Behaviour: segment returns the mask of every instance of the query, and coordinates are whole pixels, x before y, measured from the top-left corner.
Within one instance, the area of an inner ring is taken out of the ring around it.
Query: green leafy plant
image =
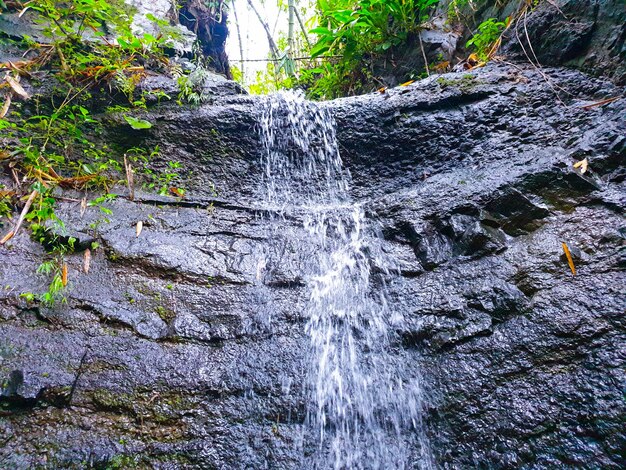
[[[11,214],[12,210],[12,204],[11,197],[9,191],[5,191],[3,185],[0,185],[0,218],[7,217]]]
[[[201,66],[197,66],[192,72],[187,75],[180,73],[177,78],[177,82],[179,89],[178,102],[179,104],[188,103],[194,105],[198,105],[209,100],[210,95],[204,91],[204,86],[209,76],[209,72]]]
[[[460,21],[464,10],[469,6],[473,11],[475,8],[472,0],[452,0],[448,6],[447,12],[448,22],[451,23],[455,22]]]
[[[311,56],[315,58],[322,57],[334,58],[336,63],[314,67],[304,74],[303,79],[314,97],[330,98],[356,91],[371,78],[372,65],[395,47],[406,44],[410,36],[416,35],[424,26],[433,7],[437,4],[439,0],[318,0],[317,7],[319,13],[318,26],[309,32],[317,35],[318,39],[311,49]]]
[[[143,188],[151,191],[155,191],[162,196],[171,196],[184,197],[185,190],[182,186],[182,175],[183,165],[179,162],[171,160],[164,162],[161,159],[159,146],[156,146],[150,153],[144,149],[136,147],[128,150],[126,154],[129,160],[133,163],[135,167]],[[157,171],[155,167],[161,167]]]
[[[93,207],[98,207],[101,212],[106,215],[112,215],[113,213],[111,209],[104,205],[113,201],[118,197],[117,194],[109,193],[102,196],[96,198],[88,203],[88,206]]]
[[[499,21],[495,18],[490,18],[482,22],[478,27],[478,32],[473,35],[471,39],[467,42],[466,47],[473,47],[480,61],[486,61],[490,59],[499,45],[502,32],[506,27],[508,25],[509,19],[505,22]]]
[[[38,267],[38,273],[51,278],[47,291],[40,294],[24,293],[22,297],[29,301],[39,301],[48,306],[64,299],[63,293],[67,286],[67,267],[65,256],[74,250],[75,239],[60,235],[66,229],[55,211],[57,187],[84,190],[95,190],[104,194],[90,202],[106,216],[112,212],[104,205],[116,196],[109,194],[109,187],[123,176],[121,163],[110,156],[108,147],[93,143],[92,136],[99,132],[101,124],[90,114],[91,88],[106,88],[127,98],[129,105],[122,108],[124,112],[145,107],[145,94],[135,100],[135,88],[147,66],[161,67],[168,63],[165,50],[175,39],[174,32],[161,20],[151,18],[163,32],[157,36],[148,34],[136,35],[131,28],[132,18],[131,8],[122,0],[70,0],[63,2],[52,0],[33,0],[25,3],[11,2],[3,7],[19,11],[20,18],[26,10],[36,11],[44,34],[50,39],[43,44],[26,39],[18,45],[31,54],[30,58],[19,63],[0,85],[25,99],[31,98],[33,103],[27,113],[22,111],[21,105],[7,100],[0,123],[0,161],[9,163],[17,178],[36,195],[26,218],[30,225],[32,237],[45,247],[47,259]],[[31,78],[39,76],[42,71],[54,82],[50,100],[44,102],[31,97],[19,84],[20,74]],[[146,129],[152,125],[147,121],[125,115],[128,124],[137,129]],[[11,210],[11,197],[0,191],[0,216]]]
[[[125,115],[124,118],[133,129],[138,130],[144,129],[148,129],[152,127],[152,123],[146,120],[139,119],[131,116]]]
[[[47,290],[39,295],[28,292],[20,295],[30,302],[39,301],[44,305],[51,308],[58,302],[66,302],[64,292],[68,283],[67,278],[67,267],[65,256],[74,251],[76,239],[72,237],[64,237],[57,234],[64,229],[64,223],[53,213],[53,207],[55,202],[53,198],[42,196],[35,209],[27,215],[33,222],[30,228],[33,237],[45,247],[50,258],[39,265],[36,273],[51,277]],[[52,219],[57,227],[52,228],[45,224]]]

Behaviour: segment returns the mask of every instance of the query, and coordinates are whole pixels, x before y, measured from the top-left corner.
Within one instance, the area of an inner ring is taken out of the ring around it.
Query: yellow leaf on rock
[[[404,87],[405,87],[415,82],[415,80],[412,80],[405,82],[399,85],[399,86]]]
[[[587,158],[584,159],[575,163],[573,166],[576,169],[580,168],[580,173],[583,174],[587,171],[588,167],[588,162]]]
[[[576,275],[576,269],[573,260],[572,256],[568,247],[565,242],[562,242],[562,247],[565,254],[571,271],[574,276]]]

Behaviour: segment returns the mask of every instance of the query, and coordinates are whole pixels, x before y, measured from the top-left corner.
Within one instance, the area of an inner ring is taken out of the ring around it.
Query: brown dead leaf
[[[11,95],[12,94],[8,93],[5,98],[4,104],[0,110],[0,118],[4,118],[6,115],[8,111],[11,104]]]
[[[62,283],[63,287],[66,287],[68,282],[68,268],[67,263],[64,263],[62,267]]]
[[[0,241],[0,245],[4,245],[8,241],[13,238],[20,228],[35,198],[38,194],[38,190],[33,190],[25,204],[25,205],[16,224],[14,229],[7,233]]]
[[[444,72],[449,69],[450,65],[450,61],[442,61],[432,66],[432,69],[437,72],[440,73]]]
[[[170,193],[177,197],[182,198],[184,198],[184,195],[185,193],[183,189],[175,187],[170,187],[169,189]]]
[[[5,81],[8,83],[15,93],[22,97],[23,99],[27,100],[31,97],[30,96],[19,83],[18,79],[15,78],[8,74],[5,77]]]
[[[0,240],[0,245],[2,245],[9,241],[15,234],[15,233],[13,230],[9,232],[1,239]]]
[[[382,87],[377,90],[378,93],[383,94],[386,92],[387,88],[388,87]]]
[[[86,275],[89,272],[91,259],[91,253],[90,249],[86,249],[84,253],[83,267],[83,271]]]
[[[568,263],[568,264],[573,275],[576,276],[576,269],[573,260],[572,256],[568,247],[565,242],[562,242],[562,247],[567,259]]]
[[[583,174],[587,171],[588,167],[588,162],[587,158],[586,158],[582,160],[575,163],[574,163],[573,167],[576,169],[580,168],[580,173]]]
[[[129,200],[134,201],[135,194],[134,189],[134,181],[132,165],[128,162],[126,154],[124,156],[124,166],[126,174],[127,180],[127,184],[129,191]]]
[[[87,208],[87,201],[86,197],[85,197],[81,199],[80,210],[80,215],[82,218]]]

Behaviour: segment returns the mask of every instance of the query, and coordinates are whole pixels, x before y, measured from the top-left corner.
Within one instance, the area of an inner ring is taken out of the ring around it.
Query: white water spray
[[[434,468],[422,421],[422,397],[419,377],[410,374],[402,358],[394,348],[395,332],[401,326],[403,319],[388,302],[384,280],[396,274],[393,265],[381,248],[381,241],[369,225],[361,206],[352,202],[349,195],[349,174],[344,170],[337,143],[334,121],[329,112],[293,93],[282,93],[268,97],[265,103],[260,128],[264,151],[263,204],[271,210],[268,220],[274,240],[273,251],[265,254],[259,262],[259,273],[276,268],[287,259],[280,253],[298,251],[301,255],[296,266],[279,266],[284,270],[297,270],[310,295],[306,308],[306,332],[310,340],[309,367],[306,379],[308,407],[304,447],[311,444],[314,451],[303,456],[302,468],[349,469]],[[290,231],[284,222],[287,217],[300,221],[304,230]]]

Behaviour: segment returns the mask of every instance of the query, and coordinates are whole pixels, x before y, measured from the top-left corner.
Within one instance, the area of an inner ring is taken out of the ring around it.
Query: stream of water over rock
[[[395,332],[402,327],[403,317],[389,302],[385,286],[389,279],[397,277],[393,261],[383,250],[373,224],[365,215],[363,206],[352,201],[349,192],[350,176],[343,166],[335,134],[335,123],[327,110],[293,93],[279,93],[265,100],[260,127],[261,140],[264,147],[264,173],[259,199],[267,211],[266,219],[270,241],[267,249],[259,257],[257,276],[259,290],[281,278],[304,285],[308,296],[303,311],[298,313],[305,321],[310,346],[304,380],[307,406],[303,437],[302,468],[347,469],[434,468],[422,421],[422,392],[419,376],[409,372],[398,353]],[[265,307],[258,320],[267,328],[271,328],[272,301],[266,298]]]

